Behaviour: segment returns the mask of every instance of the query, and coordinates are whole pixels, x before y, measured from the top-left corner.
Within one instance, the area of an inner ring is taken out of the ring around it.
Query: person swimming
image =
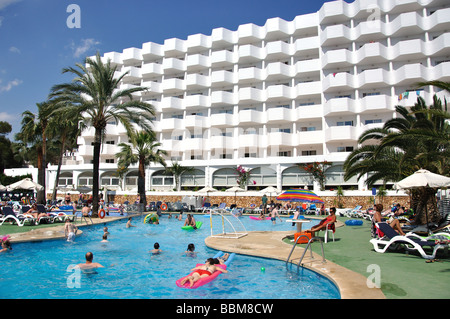
[[[189,281],[189,285],[191,288],[194,284],[196,282],[202,278],[205,278],[212,275],[215,271],[220,271],[223,273],[227,273],[228,271],[219,267],[216,267],[214,258],[208,258],[205,263],[204,265],[201,265],[191,269],[191,275],[185,277],[179,284],[183,285],[188,281]]]

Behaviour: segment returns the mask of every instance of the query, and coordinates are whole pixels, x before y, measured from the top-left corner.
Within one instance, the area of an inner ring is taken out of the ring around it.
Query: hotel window
[[[244,156],[246,158],[256,158],[256,155],[258,154],[254,153],[245,153]]]
[[[105,163],[110,163],[110,164],[114,163],[114,159],[105,159]]]
[[[353,147],[351,146],[340,146],[338,147],[337,148],[337,152],[351,152],[353,151]]]
[[[220,159],[232,159],[232,154],[227,153],[224,153],[220,154]]]
[[[177,135],[179,136],[172,136],[172,140],[183,140],[183,136],[181,135]]]
[[[317,151],[315,150],[309,150],[307,151],[302,151],[302,156],[312,156],[317,155]]]
[[[110,141],[105,141],[105,144],[112,145],[116,144],[115,143],[115,141],[113,140],[108,140]]]
[[[290,157],[291,155],[291,151],[280,151],[282,152],[277,152],[277,156],[284,157]]]
[[[353,121],[338,121],[337,124],[337,126],[353,126]]]
[[[366,92],[368,93],[363,93],[363,97],[369,96],[373,96],[380,95],[380,92]]]
[[[304,132],[307,131],[316,131],[316,127],[302,127],[301,126],[300,131]]]
[[[382,123],[382,120],[380,119],[368,119],[370,120],[365,120],[365,125],[372,124]]]

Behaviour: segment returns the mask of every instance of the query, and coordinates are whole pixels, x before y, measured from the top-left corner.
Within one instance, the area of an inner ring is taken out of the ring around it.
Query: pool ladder
[[[319,237],[314,237],[310,239],[307,235],[302,235],[298,237],[297,238],[286,261],[286,268],[288,264],[291,256],[294,250],[295,249],[300,238],[304,237],[308,239],[308,243],[302,255],[299,260],[298,264],[297,265],[297,271],[299,270],[302,261],[309,247],[310,251],[312,260],[314,258],[311,246],[311,243],[317,240],[320,242],[321,246],[322,258],[322,263],[326,263],[325,257],[324,255],[324,251],[322,239]],[[292,261],[295,260],[294,258]]]

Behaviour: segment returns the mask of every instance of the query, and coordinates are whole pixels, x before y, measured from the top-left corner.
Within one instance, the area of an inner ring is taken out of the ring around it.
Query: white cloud
[[[22,1],[20,0],[0,0],[0,10],[1,10],[12,4]]]
[[[90,39],[82,39],[80,45],[76,46],[74,42],[72,42],[71,47],[73,51],[73,57],[78,58],[85,55],[85,53],[96,47],[100,42],[92,38],[88,38]]]
[[[16,47],[13,46],[9,48],[9,51],[13,53],[17,53],[19,54],[21,53],[20,49],[19,49]]]
[[[24,82],[23,81],[18,79],[13,79],[15,80],[10,81],[5,85],[1,85],[1,80],[0,83],[0,93],[4,92],[8,92],[9,91],[14,87],[19,85]]]
[[[0,112],[0,121],[4,121],[8,122],[14,120],[15,118],[15,116],[9,113],[4,112]]]

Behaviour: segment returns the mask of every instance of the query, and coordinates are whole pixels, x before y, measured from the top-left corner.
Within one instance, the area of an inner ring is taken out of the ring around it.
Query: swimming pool
[[[101,243],[104,225],[84,227],[83,232],[73,243],[60,240],[55,240],[32,243],[14,244],[11,252],[1,254],[2,270],[0,274],[0,298],[12,299],[16,298],[33,299],[157,299],[255,299],[340,298],[339,291],[331,281],[316,273],[306,269],[290,271],[282,261],[237,255],[228,267],[229,273],[221,275],[214,281],[195,290],[178,288],[174,282],[189,273],[190,269],[216,254],[215,250],[206,247],[203,240],[210,235],[209,221],[205,218],[204,225],[198,231],[188,231],[180,230],[183,222],[163,216],[159,225],[143,224],[143,217],[133,217],[132,224],[138,227],[126,228],[126,219],[107,224],[110,234],[107,243]],[[285,222],[272,225],[270,221],[254,221],[245,216],[240,219],[248,230],[291,230],[293,225]],[[94,262],[98,262],[107,267],[98,270],[96,274],[79,274],[72,266],[85,261],[84,256],[89,251],[94,253]],[[189,243],[195,243],[197,257],[188,257],[184,253]],[[159,256],[149,253],[156,241],[163,251]]]

